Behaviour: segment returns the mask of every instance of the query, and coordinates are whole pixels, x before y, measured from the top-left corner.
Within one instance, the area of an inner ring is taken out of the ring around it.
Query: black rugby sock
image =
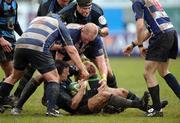
[[[22,93],[18,102],[16,106],[17,108],[22,109],[22,108],[24,104],[35,91],[39,85],[38,83],[37,85],[37,82],[33,77],[26,85],[23,91],[22,92]]]
[[[152,99],[153,105],[153,107],[154,109],[159,111],[161,108],[160,97],[159,92],[160,90],[159,85],[157,85],[153,87],[149,87],[148,89]]]
[[[177,80],[173,74],[170,73],[165,76],[164,77],[164,78],[168,85],[180,100],[180,86]]]
[[[116,88],[118,87],[117,84],[116,78],[114,74],[111,76],[107,76],[107,84],[109,87]]]
[[[49,111],[56,108],[56,105],[59,93],[60,89],[59,87],[59,83],[53,82],[48,82],[46,90],[46,94],[47,104],[47,110]]]
[[[127,99],[134,100],[140,101],[139,100],[141,99],[135,95],[135,94],[130,91],[129,92],[127,96]]]
[[[140,106],[140,102],[139,101],[135,101],[124,98],[120,96],[111,96],[111,98],[109,100],[108,105],[114,106],[114,107],[118,109],[119,108],[139,108]]]
[[[5,97],[9,96],[10,93],[14,85],[8,83],[2,82],[1,81],[0,90],[0,96],[1,98],[0,103],[2,103],[4,98]]]

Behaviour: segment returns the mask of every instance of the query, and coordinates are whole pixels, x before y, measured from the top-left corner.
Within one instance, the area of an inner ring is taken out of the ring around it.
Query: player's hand
[[[145,58],[147,51],[147,49],[143,47],[139,47],[140,55]]]
[[[105,79],[101,79],[99,82],[100,87],[98,88],[98,92],[104,91],[107,87],[107,81]]]
[[[80,88],[86,89],[87,85],[88,82],[84,80],[78,80],[78,82],[80,86]]]
[[[132,44],[127,45],[123,50],[123,53],[128,56],[130,56],[131,52],[132,52],[133,48]]]
[[[86,69],[82,69],[84,70],[80,71],[80,78],[84,80],[87,80],[89,78],[89,74],[87,70]]]
[[[1,38],[0,43],[1,47],[3,48],[4,52],[10,52],[14,49],[11,47],[11,43],[10,43],[6,40],[3,38]]]

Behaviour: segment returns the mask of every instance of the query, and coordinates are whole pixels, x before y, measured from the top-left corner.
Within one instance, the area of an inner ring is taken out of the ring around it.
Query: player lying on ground
[[[117,91],[112,93],[112,88],[107,87],[103,88],[93,89],[86,91],[87,87],[87,83],[84,81],[78,81],[80,82],[75,84],[79,85],[79,88],[72,88],[76,86],[72,86],[74,83],[69,79],[67,77],[69,74],[69,65],[66,63],[58,60],[57,62],[56,60],[56,66],[60,75],[61,81],[60,79],[61,82],[59,86],[60,88],[59,97],[58,101],[56,105],[58,110],[60,108],[65,110],[71,113],[79,113],[83,114],[96,113],[100,111],[106,106],[109,105],[117,109],[122,108],[138,108],[142,110],[146,110],[147,109],[148,97],[149,99],[148,93],[144,93],[144,95],[141,99],[133,100],[126,99],[121,96],[117,95],[122,92],[120,92],[120,90],[118,94],[118,89],[113,89]],[[12,114],[16,115],[20,113],[22,106],[17,105],[12,111]],[[20,103],[22,98],[21,97],[19,101]],[[87,63],[84,64],[88,67]],[[23,93],[22,97],[25,94]],[[27,93],[30,91],[26,91]],[[76,94],[74,93],[77,92]]]

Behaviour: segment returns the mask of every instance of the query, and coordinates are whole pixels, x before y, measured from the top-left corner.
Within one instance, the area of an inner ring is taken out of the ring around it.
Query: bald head
[[[81,30],[81,40],[86,44],[87,44],[91,41],[92,41],[97,37],[98,31],[98,27],[93,23],[88,23],[84,25]]]

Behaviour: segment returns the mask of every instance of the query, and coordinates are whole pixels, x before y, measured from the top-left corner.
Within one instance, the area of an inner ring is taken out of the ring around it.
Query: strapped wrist
[[[140,48],[144,46],[141,44],[137,46]]]
[[[103,80],[107,81],[107,76],[104,74],[101,75],[101,80]]]
[[[133,48],[137,46],[134,42],[131,42],[131,44]]]

